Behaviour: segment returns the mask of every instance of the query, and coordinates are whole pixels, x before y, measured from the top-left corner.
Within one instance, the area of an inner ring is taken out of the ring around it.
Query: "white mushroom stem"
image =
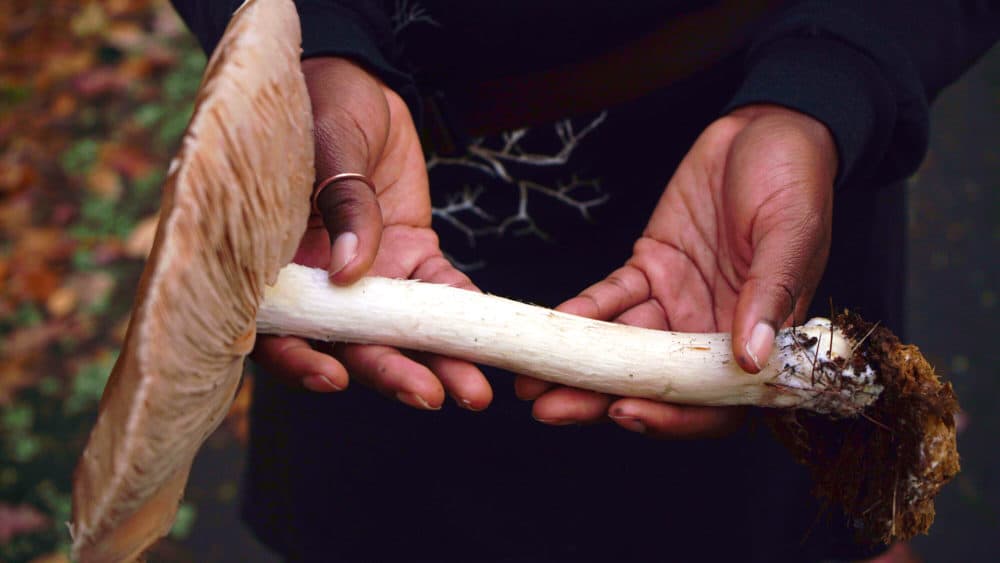
[[[588,319],[506,299],[445,286],[414,281],[368,277],[349,287],[332,286],[325,271],[292,264],[282,270],[275,285],[266,289],[264,302],[256,319],[259,333],[290,335],[325,341],[375,343],[442,354],[504,369],[556,383],[623,396],[642,397],[666,402],[705,405],[753,405],[765,407],[804,408],[840,416],[853,416],[876,399],[881,390],[869,366],[857,372],[848,366],[854,343],[824,319],[814,319],[802,327],[780,330],[777,336],[775,350],[758,374],[745,373],[733,359],[730,334],[700,334],[659,331]]]

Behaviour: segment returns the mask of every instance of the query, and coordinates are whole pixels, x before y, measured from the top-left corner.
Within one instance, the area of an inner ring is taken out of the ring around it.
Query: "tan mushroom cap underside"
[[[134,559],[170,530],[196,451],[223,418],[241,378],[243,362],[255,339],[255,318],[264,288],[291,259],[306,225],[313,177],[313,148],[309,100],[299,62],[301,35],[297,13],[291,0],[249,0],[235,15],[206,69],[193,116],[166,181],[155,243],[144,271],[124,346],[101,401],[99,417],[75,473],[73,499],[74,554],[82,561],[124,561]]]

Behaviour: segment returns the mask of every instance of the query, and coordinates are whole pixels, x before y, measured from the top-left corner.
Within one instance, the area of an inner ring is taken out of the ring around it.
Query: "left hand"
[[[782,107],[759,105],[744,107],[714,122],[702,134],[677,168],[632,255],[624,266],[558,308],[563,311],[587,317],[664,330],[691,332],[733,332],[733,353],[742,369],[755,374],[771,355],[776,330],[792,318],[802,319],[823,272],[830,247],[834,182],[838,159],[832,136],[823,124],[803,114]],[[534,401],[533,417],[548,424],[568,424],[598,421],[608,417],[626,429],[664,438],[691,438],[723,435],[738,427],[745,409],[673,405],[643,399],[617,398],[585,390],[558,387],[521,375],[514,384],[519,398]]]
[[[431,226],[431,204],[424,154],[411,116],[402,98],[353,61],[335,57],[316,57],[302,62],[315,120],[317,180],[345,172],[362,172],[374,181],[377,193],[358,180],[343,181],[326,189],[317,199],[318,214],[312,216],[293,261],[329,270],[332,283],[345,286],[365,275],[407,279],[415,278],[476,291],[469,278],[454,268],[443,255]],[[471,363],[431,354],[409,353],[389,346],[312,344],[301,338],[260,335],[254,351],[253,359],[271,374],[291,384],[322,393],[346,388],[350,379],[359,380],[383,394],[420,410],[438,410],[449,395],[462,407],[480,411],[492,401],[492,390],[480,370]]]

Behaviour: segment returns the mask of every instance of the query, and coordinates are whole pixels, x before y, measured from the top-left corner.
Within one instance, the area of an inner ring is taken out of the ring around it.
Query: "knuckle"
[[[358,217],[365,214],[373,200],[367,195],[371,191],[363,183],[351,181],[344,181],[325,189],[317,200],[317,206],[322,214],[326,217],[335,217],[342,220]],[[360,188],[356,184],[360,184]]]

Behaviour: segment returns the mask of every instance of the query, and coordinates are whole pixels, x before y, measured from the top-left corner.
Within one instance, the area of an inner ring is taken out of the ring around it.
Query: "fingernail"
[[[545,424],[555,426],[567,426],[575,424],[576,422],[572,420],[564,419],[560,419],[542,418],[534,417],[536,421]]]
[[[352,232],[346,232],[339,235],[335,240],[331,250],[330,275],[331,277],[337,274],[352,262],[357,255],[358,239],[357,235]]]
[[[467,399],[461,398],[462,399],[456,398],[456,402],[459,406],[463,408],[474,412],[478,412],[482,410],[482,408],[478,408],[473,406],[471,401]]]
[[[764,322],[758,322],[753,328],[749,339],[745,347],[746,352],[758,370],[762,369],[760,358],[764,357],[765,363],[769,355],[769,350],[773,345],[775,337],[775,331],[770,325]]]
[[[440,410],[441,406],[435,407],[431,406],[427,401],[420,396],[414,393],[404,392],[398,392],[395,396],[398,400],[412,407],[424,410],[435,411]]]
[[[641,434],[646,432],[646,426],[642,421],[636,418],[628,416],[620,416],[610,415],[608,416],[619,425],[628,430]]]
[[[303,386],[312,391],[324,393],[327,392],[341,391],[343,389],[336,385],[327,377],[321,374],[318,374],[307,377],[303,380]]]

